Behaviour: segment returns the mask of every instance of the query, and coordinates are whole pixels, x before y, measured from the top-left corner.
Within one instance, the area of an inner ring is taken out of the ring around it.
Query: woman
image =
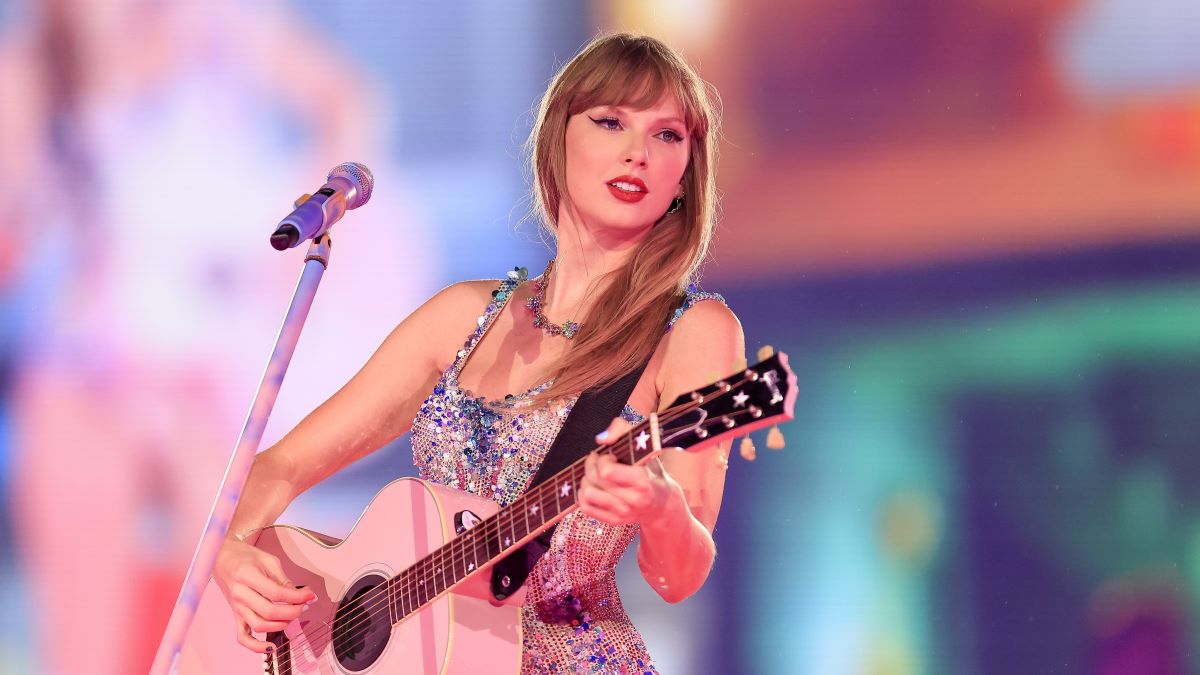
[[[260,653],[271,647],[249,632],[280,630],[316,596],[290,584],[275,559],[250,545],[258,529],[272,522],[298,493],[412,428],[415,461],[422,477],[507,503],[524,491],[581,390],[610,383],[648,362],[623,414],[597,440],[612,442],[631,422],[744,363],[743,333],[735,317],[715,295],[695,292],[689,285],[705,255],[713,227],[716,117],[703,82],[677,54],[655,39],[621,34],[596,39],[561,70],[544,96],[530,140],[537,209],[557,241],[557,254],[539,279],[527,283],[521,270],[504,281],[468,281],[445,288],[399,324],[356,377],[273,447],[257,457],[214,574],[239,619],[239,642]],[[707,578],[716,552],[712,537],[722,493],[728,448],[719,445],[694,453],[665,453],[659,462],[633,467],[592,455],[577,497],[580,508],[558,525],[550,549],[533,570],[522,615],[525,672],[593,670],[653,672],[650,657],[621,605],[614,581],[615,562],[640,530],[638,561],[645,580],[669,603],[693,594]],[[450,452],[437,439],[458,438]]]

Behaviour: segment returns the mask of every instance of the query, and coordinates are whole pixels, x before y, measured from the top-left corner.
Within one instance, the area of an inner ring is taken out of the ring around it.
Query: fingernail
[[[268,646],[266,649],[266,653],[270,654],[274,652],[275,649],[274,646]]]
[[[607,429],[599,433],[595,437],[597,441],[603,441],[609,437],[610,433]]]
[[[310,605],[315,604],[318,600],[319,599],[315,596],[305,602],[306,605]]]
[[[302,608],[301,613],[305,612],[309,610],[312,603],[310,602],[311,603],[306,603]]]

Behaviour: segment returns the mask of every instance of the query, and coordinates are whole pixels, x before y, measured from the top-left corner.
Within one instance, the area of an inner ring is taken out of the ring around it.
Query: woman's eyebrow
[[[625,113],[636,112],[636,110],[625,106],[620,106],[605,104],[597,106],[598,109],[613,111],[620,113]],[[675,123],[681,126],[685,126],[684,121],[677,117],[671,116],[659,118],[653,121],[653,125],[664,123]]]

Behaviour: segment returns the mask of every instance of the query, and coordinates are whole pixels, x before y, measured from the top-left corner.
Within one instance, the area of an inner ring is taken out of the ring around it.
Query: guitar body
[[[268,673],[339,675],[359,673],[413,675],[520,672],[521,663],[520,603],[524,594],[519,592],[501,606],[489,594],[490,568],[486,566],[394,626],[383,613],[349,612],[346,606],[360,596],[357,606],[387,604],[375,600],[374,588],[456,538],[465,512],[486,519],[499,509],[493,501],[408,477],[391,482],[377,495],[344,541],[290,526],[272,526],[263,530],[256,545],[279,558],[289,579],[315,591],[319,600],[283,631],[287,645],[270,658]],[[187,675],[264,672],[264,658],[236,643],[233,612],[215,583],[209,582],[180,655],[179,672]],[[468,526],[476,520],[467,515]]]

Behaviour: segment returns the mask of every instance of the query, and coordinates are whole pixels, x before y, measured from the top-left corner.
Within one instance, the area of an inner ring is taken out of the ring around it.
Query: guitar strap
[[[607,428],[614,418],[620,414],[649,361],[602,389],[585,391],[577,400],[529,486],[533,488],[574,463],[596,447],[595,435]],[[539,559],[549,548],[556,526],[550,528],[518,550],[494,565],[491,584],[492,593],[499,601],[504,599],[520,588]]]

